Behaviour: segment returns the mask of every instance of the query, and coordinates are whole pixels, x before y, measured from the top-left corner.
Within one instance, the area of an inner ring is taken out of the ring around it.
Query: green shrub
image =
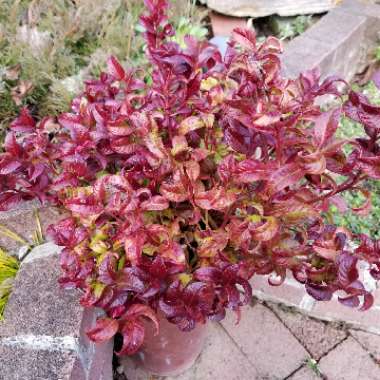
[[[369,180],[364,183],[364,187],[371,192],[371,196],[372,208],[368,215],[364,216],[358,215],[351,211],[340,213],[336,207],[332,207],[331,212],[333,220],[335,224],[347,227],[355,233],[364,233],[374,238],[380,239],[380,231],[379,227],[380,215],[380,182],[375,180]],[[347,118],[342,118],[340,124],[337,135],[342,138],[350,138],[357,137],[364,134],[363,127],[359,124]],[[355,90],[358,90],[364,94],[375,104],[380,104],[380,91],[371,80],[363,87],[356,86]],[[346,192],[342,196],[351,207],[357,207],[363,204],[365,200],[363,195],[359,192],[351,193]]]

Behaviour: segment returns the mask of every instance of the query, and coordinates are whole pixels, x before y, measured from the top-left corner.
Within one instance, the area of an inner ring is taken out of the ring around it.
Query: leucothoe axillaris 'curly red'
[[[146,0],[147,13],[141,17],[152,71],[126,70],[112,56],[108,62],[108,73],[85,83],[85,91],[72,102],[72,112],[36,122],[25,108],[10,127],[0,159],[1,210],[12,208],[20,201],[34,198],[63,207],[71,215],[48,229],[58,245],[64,246],[60,259],[63,272],[61,285],[83,289],[82,306],[103,308],[106,314],[89,333],[91,339],[101,342],[120,332],[125,339],[120,354],[131,354],[138,350],[144,339],[144,318],[151,319],[158,328],[156,313],[158,309],[182,330],[189,330],[208,319],[221,320],[228,308],[240,313],[240,307],[250,301],[252,292],[249,280],[254,275],[273,274],[269,278],[271,285],[280,285],[288,274],[306,286],[306,291],[317,300],[330,300],[338,290],[340,303],[365,310],[373,304],[373,298],[359,279],[358,262],[364,260],[373,277],[380,278],[380,243],[326,223],[322,215],[333,204],[342,208],[341,193],[346,190],[362,192],[368,200],[357,212],[364,214],[370,206],[370,193],[359,185],[366,178],[380,179],[380,108],[370,104],[366,97],[352,91],[343,96],[336,86],[341,80],[333,76],[321,81],[316,69],[291,80],[282,76],[279,55],[282,49],[279,41],[271,36],[258,45],[253,30],[235,29],[224,58],[213,44],[187,37],[184,50],[170,38],[175,32],[166,19],[166,0]],[[350,140],[336,140],[335,135],[342,114],[364,125],[366,137]],[[326,94],[334,96],[336,107],[324,112],[315,100]],[[345,153],[344,145],[351,145],[350,153]]]

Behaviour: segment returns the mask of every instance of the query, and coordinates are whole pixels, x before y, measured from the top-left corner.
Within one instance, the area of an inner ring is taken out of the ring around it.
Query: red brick
[[[219,324],[209,323],[209,334],[202,352],[191,369],[180,375],[173,377],[166,377],[165,380],[213,380],[217,379],[240,380],[262,380],[255,368],[236,346],[229,336]],[[123,357],[121,360],[123,366],[128,380],[144,380],[151,379],[150,375],[136,365],[130,357]]]
[[[328,379],[337,380],[376,380],[380,379],[380,367],[376,365],[369,355],[354,339],[350,337],[332,351],[326,356],[321,359],[319,363],[319,367],[322,372]]]
[[[290,332],[270,310],[261,304],[257,304],[253,307],[248,307],[243,310],[242,317],[239,325],[235,325],[236,317],[233,313],[229,313],[227,317],[222,323],[223,326],[234,341],[255,367],[259,373],[261,379],[283,379],[299,368],[309,355],[302,346]]]
[[[350,330],[351,335],[361,344],[361,346],[367,350],[380,365],[380,335],[378,335],[370,333],[357,330]]]
[[[209,16],[210,16],[212,28],[214,36],[221,36],[230,37],[233,30],[238,27],[242,28],[246,27],[247,21],[248,19],[228,16],[213,12],[210,12]]]
[[[273,311],[291,331],[308,351],[314,359],[319,359],[348,336],[345,330],[335,328],[332,324],[328,324],[324,322],[309,318],[301,314],[280,306],[274,305],[268,305]]]

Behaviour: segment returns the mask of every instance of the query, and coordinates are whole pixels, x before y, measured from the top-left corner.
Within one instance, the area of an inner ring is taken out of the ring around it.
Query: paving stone
[[[321,377],[318,375],[311,369],[306,365],[305,365],[302,367],[290,377],[286,380],[321,380]]]
[[[337,328],[328,323],[309,318],[301,314],[274,304],[268,305],[282,321],[291,331],[308,351],[314,359],[319,359],[347,337],[346,331]]]
[[[320,360],[319,367],[321,371],[328,379],[337,380],[376,380],[380,379],[380,367],[374,362],[370,356],[353,338],[350,337],[339,345],[327,355]]]
[[[257,370],[262,379],[268,379],[273,380],[280,379],[284,379],[301,366],[304,361],[309,357],[308,353],[284,325],[280,321],[271,310],[259,303],[251,307],[247,307],[243,310],[240,324],[236,325],[236,316],[229,312],[227,318],[221,323],[231,337],[242,351],[250,360]]]
[[[58,283],[58,279],[60,275],[59,257],[57,255],[46,258],[22,265],[16,277],[11,295],[5,309],[5,323],[0,323],[0,336],[28,335],[73,336],[79,337],[79,333],[84,311],[78,302],[79,296],[78,291],[72,290],[65,290],[61,288]]]
[[[380,335],[374,334],[369,333],[357,330],[350,330],[351,335],[373,356],[376,361],[380,364]]]
[[[42,350],[26,350],[16,347],[0,345],[0,380],[86,380],[85,373],[77,357],[76,353],[72,352],[66,352]]]
[[[192,367],[183,374],[172,377],[160,378],[167,380],[213,380],[217,379],[240,380],[264,380],[260,376],[255,368],[237,347],[222,327],[219,324],[209,323],[209,334],[202,352]],[[130,357],[125,357],[120,360],[124,368],[125,374],[128,380],[136,380],[159,379],[159,377],[152,376],[137,366]]]

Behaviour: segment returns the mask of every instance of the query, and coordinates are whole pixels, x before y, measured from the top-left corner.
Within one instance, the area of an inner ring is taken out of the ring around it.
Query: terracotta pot
[[[185,371],[191,367],[202,350],[207,332],[206,331],[206,325],[197,324],[196,328],[188,332],[183,332],[175,325],[170,323],[163,317],[159,317],[160,331],[158,335],[154,336],[152,325],[146,326],[145,333],[145,340],[141,350],[133,358],[139,366],[143,367],[146,371],[158,376],[174,376]]]

